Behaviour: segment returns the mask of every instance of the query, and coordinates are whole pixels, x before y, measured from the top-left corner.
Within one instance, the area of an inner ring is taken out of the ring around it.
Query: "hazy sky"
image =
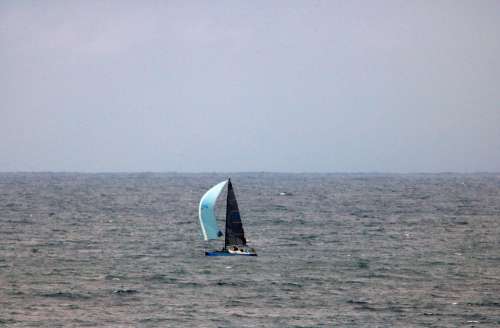
[[[424,1],[38,1],[4,1],[0,2],[0,171],[237,171],[378,172],[500,171],[500,1]]]

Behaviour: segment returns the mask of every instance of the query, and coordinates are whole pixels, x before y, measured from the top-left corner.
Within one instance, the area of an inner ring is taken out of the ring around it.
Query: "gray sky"
[[[381,172],[500,171],[500,1],[129,1],[4,1],[0,1],[0,171],[242,171]]]

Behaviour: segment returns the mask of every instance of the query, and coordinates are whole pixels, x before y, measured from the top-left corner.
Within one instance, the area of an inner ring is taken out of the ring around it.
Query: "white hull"
[[[256,255],[255,249],[244,246],[231,246],[227,248],[227,250],[230,254],[239,255]]]

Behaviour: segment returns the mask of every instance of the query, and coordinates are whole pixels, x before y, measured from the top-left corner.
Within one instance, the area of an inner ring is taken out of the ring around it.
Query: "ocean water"
[[[500,175],[351,175],[329,174],[232,174],[248,242],[257,250],[259,257],[204,257],[204,250],[222,247],[217,241],[208,245],[202,241],[197,215],[198,202],[204,191],[227,176],[220,174],[99,174],[5,173],[0,175],[0,326],[13,327],[444,327],[500,327]],[[223,214],[223,201],[217,210]]]

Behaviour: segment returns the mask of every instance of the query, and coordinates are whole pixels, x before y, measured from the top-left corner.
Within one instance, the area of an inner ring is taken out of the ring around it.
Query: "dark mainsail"
[[[232,185],[230,179],[228,182],[227,198],[226,215],[225,240],[225,247],[235,245],[239,245],[246,246],[246,240],[244,236],[244,232],[237,202]]]

